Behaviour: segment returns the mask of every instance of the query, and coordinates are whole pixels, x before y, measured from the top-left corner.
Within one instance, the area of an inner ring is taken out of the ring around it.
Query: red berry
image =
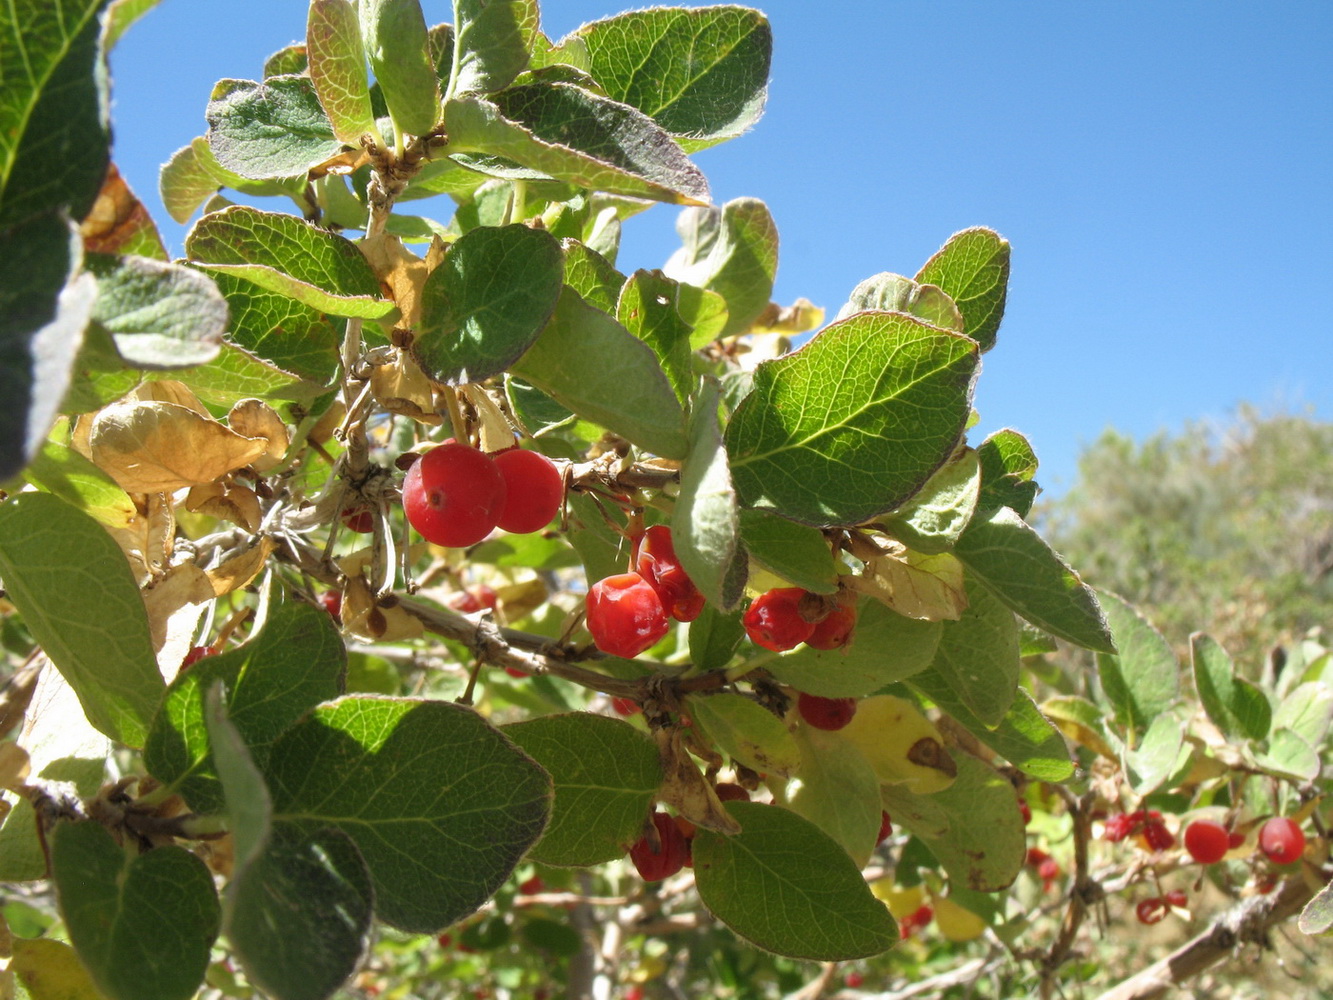
[[[1119,842],[1129,835],[1133,827],[1134,823],[1131,815],[1122,813],[1108,817],[1105,822],[1103,838],[1111,842]]]
[[[1187,907],[1188,903],[1188,898],[1186,892],[1180,889],[1175,889],[1165,892],[1164,901],[1172,907],[1183,908]]]
[[[518,893],[525,895],[533,895],[542,891],[545,887],[543,880],[538,876],[534,875],[518,885]]]
[[[624,991],[624,1000],[644,1000],[645,995],[642,987],[635,985],[631,985]]]
[[[1032,814],[1030,806],[1025,799],[1019,798],[1018,803],[1019,809],[1025,826],[1030,825],[1032,818]]]
[[[319,596],[319,603],[335,621],[341,623],[341,615],[342,595],[337,591],[327,591]]]
[[[1035,847],[1031,847],[1027,849],[1026,860],[1026,864],[1035,867],[1039,866],[1051,858],[1043,849]]]
[[[1185,849],[1194,860],[1202,864],[1212,864],[1221,860],[1230,848],[1230,832],[1220,823],[1212,820],[1200,819],[1189,823],[1184,830],[1183,837]]]
[[[669,622],[657,593],[638,573],[627,573],[605,578],[592,585],[587,596],[587,624],[598,648],[613,655],[628,658],[636,656],[659,641],[669,629]]]
[[[348,508],[343,511],[342,520],[345,527],[354,532],[361,533],[372,533],[374,529],[374,518],[372,512],[366,509]]]
[[[692,852],[692,842],[697,829],[694,823],[683,816],[677,815],[672,818],[685,841],[686,852],[683,866],[693,868]]]
[[[860,972],[852,971],[846,974],[844,978],[844,983],[847,988],[852,989],[858,989],[864,984],[864,977]]]
[[[1036,875],[1045,882],[1049,883],[1054,881],[1060,877],[1061,871],[1060,867],[1056,861],[1052,858],[1048,858],[1037,865]]]
[[[730,801],[750,801],[750,793],[744,788],[734,783],[722,782],[715,785],[715,791],[719,800],[723,802]]]
[[[1167,913],[1166,901],[1158,897],[1152,897],[1141,901],[1136,905],[1136,918],[1143,924],[1154,924],[1161,921]]]
[[[505,669],[506,674],[514,678],[521,679],[528,677],[529,675],[519,668],[508,666]]]
[[[495,526],[506,497],[505,481],[493,459],[477,450],[455,442],[447,442],[426,453],[408,470],[402,489],[404,510],[410,523],[428,541],[447,547],[467,547],[485,538]]]
[[[1232,831],[1229,835],[1228,848],[1234,850],[1244,845],[1246,841],[1246,835],[1239,831]]]
[[[1144,823],[1143,835],[1149,847],[1155,851],[1163,851],[1171,848],[1175,843],[1175,839],[1160,818],[1160,814],[1154,811],[1151,818]]]
[[[1290,864],[1298,860],[1303,854],[1305,845],[1305,836],[1299,825],[1288,817],[1272,817],[1264,823],[1259,834],[1259,847],[1270,860],[1276,864],[1283,865]]]
[[[197,646],[191,648],[184,657],[179,670],[183,672],[196,662],[205,657],[215,655],[215,651],[209,646]]]
[[[826,731],[836,731],[849,724],[856,712],[857,702],[855,698],[824,698],[801,692],[798,701],[798,711],[807,724]]]
[[[686,841],[672,817],[660,810],[654,812],[651,819],[658,836],[658,844],[655,849],[645,834],[630,848],[629,855],[643,880],[650,882],[663,880],[681,870],[688,852]]]
[[[753,601],[743,616],[743,624],[750,639],[758,645],[773,651],[783,651],[791,649],[808,639],[813,632],[815,626],[801,615],[799,605],[807,592],[799,588],[777,588],[761,595]]]
[[[482,584],[451,595],[448,600],[449,606],[462,613],[474,613],[486,608],[493,611],[497,608],[498,596],[494,589],[486,585]]]
[[[933,918],[933,909],[929,904],[925,904],[899,921],[900,937],[906,940],[915,930],[926,927]]]
[[[811,636],[805,641],[812,649],[829,650],[845,647],[851,639],[857,619],[856,605],[852,603],[841,603],[821,621],[815,624]]]
[[[882,814],[880,827],[876,842],[877,845],[881,843],[891,835],[893,829],[890,815],[887,811],[883,811]]]
[[[552,461],[538,452],[515,448],[494,455],[494,461],[506,483],[506,498],[497,516],[497,526],[506,531],[519,534],[535,532],[546,526],[558,513],[564,494],[563,477]]]
[[[641,707],[638,702],[630,698],[620,697],[613,697],[611,700],[611,705],[614,711],[618,714],[626,717],[634,715],[641,711]]]
[[[683,568],[674,551],[674,545],[669,528],[661,524],[648,527],[639,541],[635,561],[635,569],[658,593],[664,607],[671,616],[682,622],[692,621],[701,613],[704,605],[704,598]]]

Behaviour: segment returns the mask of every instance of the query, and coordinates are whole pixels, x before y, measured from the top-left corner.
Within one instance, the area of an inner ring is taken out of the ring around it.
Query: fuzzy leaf
[[[336,316],[383,318],[396,311],[393,301],[380,298],[379,282],[366,259],[351,241],[289,215],[266,212],[246,206],[235,206],[203,217],[186,237],[186,256],[210,271],[235,275],[269,290],[295,299],[316,310]]]
[[[796,586],[815,593],[832,594],[837,588],[837,565],[828,542],[820,531],[759,510],[741,510],[740,527],[743,545],[751,557],[765,568]]]
[[[549,827],[527,856],[545,865],[588,867],[622,857],[629,844],[637,840],[663,775],[657,751],[651,740],[630,725],[616,719],[581,712],[543,717],[506,726],[502,731],[551,774],[555,790]]]
[[[1236,673],[1234,665],[1223,647],[1210,637],[1200,632],[1190,636],[1192,666],[1195,683],[1202,704],[1209,717],[1230,740],[1246,739],[1261,740],[1268,736],[1272,722],[1272,708],[1263,691]]]
[[[413,344],[414,353],[422,367],[434,380],[454,385],[480,381],[506,370],[535,342],[554,312],[563,286],[562,247],[548,233],[521,225],[475,228],[453,243],[439,266],[429,273],[423,289],[422,321]]]
[[[209,126],[206,141],[222,167],[248,179],[277,179],[305,175],[309,169],[337,155],[343,147],[323,109],[309,76],[278,74],[260,83],[242,80],[221,80],[205,111]]]
[[[683,459],[689,451],[683,411],[650,349],[606,314],[585,304],[578,294],[566,286],[561,296],[554,315],[535,343],[512,367],[513,373],[544,392],[580,416],[620,434],[632,442],[668,458]]]
[[[695,9],[659,8],[629,12],[585,25],[559,44],[563,47],[576,39],[586,52],[587,69],[612,98],[636,107],[684,141],[685,148],[700,148],[743,133],[759,119],[764,106],[772,43],[767,17],[754,9],[727,5]]]
[[[538,30],[539,14],[536,0],[453,0],[456,34],[453,50],[452,94],[496,92],[506,87],[528,66],[530,50]]]
[[[418,136],[429,134],[440,119],[440,101],[439,84],[430,50],[428,31],[420,0],[359,0],[361,31],[366,53],[396,130]]]
[[[364,133],[377,134],[371,103],[365,56],[354,0],[311,0],[308,16],[306,40],[309,76],[335,136],[347,145],[356,146]]]
[[[848,301],[840,310],[837,318],[841,319],[860,311],[885,311],[906,313],[938,327],[960,333],[965,332],[963,318],[953,300],[935,285],[924,285],[903,276],[887,272],[883,272],[862,281],[853,289]]]
[[[347,697],[319,706],[274,743],[264,772],[273,798],[275,823],[291,822],[309,834],[332,825],[350,836],[371,872],[377,918],[404,930],[433,933],[471,913],[491,897],[541,835],[549,815],[553,787],[549,775],[474,711],[451,703],[375,697]]]
[[[228,319],[227,303],[210,278],[186,267],[137,256],[114,257],[98,254],[88,257],[86,267],[98,280],[98,293],[91,318],[110,332],[124,361],[140,368],[176,368],[209,363],[218,355]]]
[[[729,312],[720,334],[724,336],[745,332],[768,306],[777,269],[778,233],[767,206],[756,198],[733,199],[722,207],[687,209],[681,213],[676,227],[684,246],[670,258],[663,271],[667,276],[682,283],[705,289],[721,296]]]
[[[716,381],[708,380],[700,391],[691,418],[691,448],[681,471],[681,486],[672,520],[674,547],[683,568],[708,601],[724,611],[735,607],[741,598],[746,564],[738,538],[739,525],[736,499],[717,417],[719,396]]]
[[[925,264],[916,276],[916,282],[937,285],[955,302],[965,321],[965,333],[980,344],[983,352],[993,347],[1004,311],[1010,262],[1010,244],[991,229],[975,228],[957,233]]]
[[[940,553],[952,548],[964,531],[976,510],[980,491],[981,475],[977,453],[968,447],[960,451],[935,473],[918,494],[904,507],[894,512],[885,519],[885,527],[913,550],[928,554]]]
[[[796,771],[801,762],[801,751],[783,720],[752,699],[739,694],[724,692],[705,696],[690,696],[687,700],[689,714],[719,748],[734,760],[758,772],[788,776]]]
[[[1017,614],[1053,635],[1100,653],[1115,653],[1116,646],[1095,593],[1042,538],[1013,511],[1003,507],[988,518],[973,519],[953,550],[960,560]]]
[[[1018,626],[1013,614],[982,585],[970,580],[967,589],[968,604],[958,621],[946,622],[942,627],[941,639],[931,666],[969,709],[987,726],[994,727],[1002,721],[1015,695],[1021,668]]]
[[[975,343],[965,337],[934,328],[899,314],[865,313],[832,324],[797,352],[758,366],[753,389],[735,411],[725,436],[733,474],[742,503],[818,526],[854,525],[896,508],[916,493],[955,450],[969,412],[978,359]]]
[[[141,747],[164,688],[153,651],[144,604],[123,553],[99,522],[50,494],[27,493],[0,505],[0,576],[4,581],[8,599],[16,606],[28,630],[75,690],[90,722],[103,733],[126,745]]]
[[[1033,478],[1038,466],[1036,455],[1027,439],[1020,433],[1011,429],[1003,429],[987,437],[978,448],[982,480],[978,509],[985,511],[995,510],[1001,507],[1010,507],[1023,519],[1028,516],[1039,489]]]
[[[860,868],[867,864],[874,849],[882,818],[878,776],[857,748],[834,732],[827,732],[804,725],[798,727],[794,738],[800,754],[799,768],[795,769],[795,779],[786,785],[783,795],[787,806],[820,828],[841,845]]]
[[[884,905],[872,896],[856,864],[836,841],[805,819],[786,809],[757,803],[729,802],[726,809],[742,825],[742,833],[731,837],[700,828],[693,843],[694,872],[700,897],[711,912],[739,935],[762,948],[789,957],[821,961],[841,961],[878,955],[898,941],[897,927]]]
[[[1103,608],[1118,654],[1098,653],[1097,661],[1102,688],[1114,709],[1117,721],[1123,726],[1142,734],[1156,717],[1168,711],[1177,701],[1179,694],[1179,666],[1170,646],[1159,632],[1135,609],[1118,597],[1101,591],[1097,596]]]
[[[499,155],[547,175],[596,191],[674,203],[701,204],[709,198],[707,183],[702,174],[685,156],[666,132],[636,110],[568,84],[524,84],[493,96],[490,100],[466,94],[448,102],[445,110],[451,150]]]
[[[139,855],[128,854],[104,827],[93,821],[61,822],[52,835],[52,869],[61,911],[74,947],[100,989],[114,1000],[135,1000],[147,996],[168,1000],[189,1000],[202,983],[220,921],[220,909],[211,874],[201,860],[183,848],[170,844]]]
[[[328,385],[335,378],[339,365],[339,347],[342,337],[341,328],[322,313],[280,292],[270,291],[241,276],[214,271],[213,278],[228,304],[231,317],[227,340],[247,356],[252,355],[262,363],[318,385]]]

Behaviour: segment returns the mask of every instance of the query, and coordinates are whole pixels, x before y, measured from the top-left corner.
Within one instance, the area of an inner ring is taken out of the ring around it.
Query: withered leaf
[[[237,400],[228,415],[228,426],[237,433],[247,438],[262,439],[267,443],[266,451],[251,463],[260,473],[279,464],[286,452],[290,442],[288,429],[280,416],[268,403],[256,398]]]
[[[885,539],[880,544],[880,554],[866,558],[864,572],[848,580],[854,589],[878,600],[899,614],[910,618],[929,621],[958,620],[967,604],[962,563],[949,552],[927,555],[908,549],[899,543]]]

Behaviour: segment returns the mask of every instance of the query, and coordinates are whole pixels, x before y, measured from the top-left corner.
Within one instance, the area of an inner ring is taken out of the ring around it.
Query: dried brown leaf
[[[388,296],[395,302],[401,314],[399,325],[414,330],[421,319],[421,294],[429,269],[427,262],[406,249],[398,237],[385,233],[363,239],[359,246]]]
[[[129,493],[160,493],[211,482],[248,464],[266,451],[268,442],[245,437],[181,404],[162,402],[120,402],[99,411],[93,423],[89,440],[92,459]]]
[[[711,785],[705,778],[683,745],[680,729],[665,727],[653,732],[664,776],[657,793],[659,798],[697,826],[730,836],[742,832],[739,823],[725,810]]]
[[[223,560],[219,565],[206,571],[215,595],[220,597],[246,586],[256,577],[263,568],[268,556],[276,549],[276,543],[265,535],[259,538],[252,546]]]
[[[287,451],[290,441],[288,429],[279,414],[267,403],[259,399],[249,398],[238,401],[229,412],[227,423],[233,431],[247,438],[262,439],[267,443],[265,453],[251,463],[258,471],[263,472],[279,464]]]
[[[962,563],[949,552],[927,555],[908,549],[899,543],[885,539],[879,544],[880,554],[866,558],[864,573],[847,579],[853,589],[878,600],[899,614],[910,618],[930,621],[957,620],[967,606]]]

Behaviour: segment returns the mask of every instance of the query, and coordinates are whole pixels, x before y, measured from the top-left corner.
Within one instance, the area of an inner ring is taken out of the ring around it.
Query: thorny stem
[[[1078,797],[1062,785],[1055,785],[1058,794],[1064,798],[1073,822],[1073,837],[1075,856],[1075,870],[1068,905],[1059,935],[1041,961],[1041,995],[1044,1000],[1049,1000],[1057,986],[1056,972],[1068,957],[1090,906],[1100,898],[1103,891],[1101,885],[1089,877],[1089,862],[1088,843],[1091,833],[1091,810],[1095,795],[1090,792]]]

